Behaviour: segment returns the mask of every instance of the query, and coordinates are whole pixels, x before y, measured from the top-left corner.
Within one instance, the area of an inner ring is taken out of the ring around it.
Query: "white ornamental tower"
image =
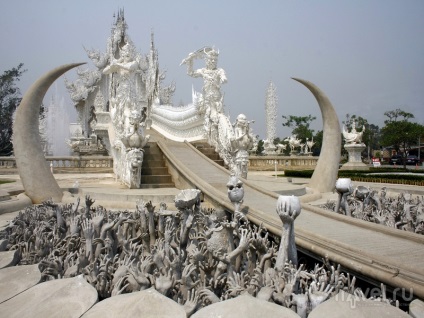
[[[265,108],[266,114],[266,128],[267,130],[266,135],[266,139],[264,142],[264,153],[267,155],[272,155],[276,154],[276,147],[273,142],[276,137],[276,127],[277,107],[277,103],[278,99],[275,86],[272,81],[270,81],[266,94]]]

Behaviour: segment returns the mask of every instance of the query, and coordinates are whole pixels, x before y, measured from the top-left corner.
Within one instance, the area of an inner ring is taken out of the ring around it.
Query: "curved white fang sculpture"
[[[69,70],[85,63],[76,63],[60,66],[47,73],[36,81],[29,89],[24,96],[16,112],[16,116],[13,128],[13,139],[14,151],[19,174],[27,196],[31,199],[33,203],[40,203],[51,197],[54,201],[61,201],[63,194],[52,174],[47,164],[42,150],[39,132],[39,111],[45,94],[53,82],[64,73]]]
[[[316,86],[312,83],[308,81],[296,78],[292,78],[307,87],[315,97],[319,105],[321,111],[323,123],[323,138],[321,152],[314,172],[308,186],[313,189],[318,190],[320,193],[333,191],[337,178],[341,153],[341,131],[338,118],[333,106],[327,96]]]

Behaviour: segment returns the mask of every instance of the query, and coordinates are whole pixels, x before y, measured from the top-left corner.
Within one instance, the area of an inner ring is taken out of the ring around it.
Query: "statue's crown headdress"
[[[203,51],[205,54],[206,55],[212,57],[217,57],[219,55],[219,51],[217,51],[212,47],[205,47],[204,46]]]

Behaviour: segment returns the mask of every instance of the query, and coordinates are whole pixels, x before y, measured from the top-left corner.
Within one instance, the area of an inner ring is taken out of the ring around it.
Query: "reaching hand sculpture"
[[[229,213],[221,209],[202,209],[200,199],[200,191],[195,189],[182,190],[175,198],[176,211],[169,210],[163,202],[157,212],[153,202],[139,201],[134,212],[123,211],[113,212],[101,208],[91,209],[92,199],[87,198],[88,214],[84,208],[79,210],[71,205],[60,206],[49,202],[43,205],[32,207],[20,213],[10,226],[0,232],[0,236],[9,240],[8,248],[18,250],[21,257],[19,265],[38,263],[44,280],[49,280],[82,275],[96,289],[101,300],[113,296],[153,288],[182,305],[188,315],[205,306],[247,293],[260,299],[294,309],[301,317],[306,317],[310,310],[340,291],[355,292],[354,280],[340,271],[340,266],[332,265],[328,260],[312,269],[305,269],[303,265],[297,266],[297,257],[294,239],[294,222],[301,210],[299,198],[291,196],[279,196],[276,210],[283,224],[279,250],[269,239],[269,234],[263,226],[252,225],[246,217],[241,218],[240,205],[244,197],[242,182],[236,176],[232,176],[228,184],[228,197],[235,206],[234,213]],[[403,203],[410,204],[412,199],[406,195],[399,198]],[[417,220],[424,223],[421,209]],[[416,202],[419,210],[422,201]]]
[[[289,261],[297,267],[297,251],[295,243],[294,225],[294,221],[298,216],[300,214],[301,210],[300,202],[298,198],[293,196],[279,196],[276,209],[277,213],[282,221],[283,225],[281,240],[276,262],[275,268],[280,271],[282,271],[286,262]]]
[[[422,209],[423,203],[423,198],[418,196],[414,200],[409,193],[402,193],[397,196],[387,196],[387,190],[384,186],[380,192],[365,186],[356,186],[354,190],[350,179],[346,178],[339,178],[336,183],[336,190],[339,194],[339,198],[335,203],[330,202],[320,207],[338,212],[341,210],[345,215],[406,231],[424,234],[424,214]]]
[[[347,198],[349,195],[353,193],[353,188],[352,183],[350,178],[339,178],[336,182],[336,187],[335,185],[336,190],[339,195],[339,199],[338,200],[335,208],[335,212],[338,213],[340,209],[341,208],[345,215],[350,216],[351,216],[351,213]]]

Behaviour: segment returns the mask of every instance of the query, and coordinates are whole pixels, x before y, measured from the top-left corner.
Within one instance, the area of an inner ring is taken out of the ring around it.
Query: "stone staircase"
[[[149,142],[144,149],[144,157],[142,166],[141,185],[141,189],[156,188],[164,188],[175,187],[175,185],[170,174],[169,173],[162,152],[157,145],[156,142]]]
[[[227,168],[224,163],[224,159],[223,161],[219,156],[219,155],[212,146],[205,142],[195,142],[191,144],[203,154],[216,163],[223,167]]]

